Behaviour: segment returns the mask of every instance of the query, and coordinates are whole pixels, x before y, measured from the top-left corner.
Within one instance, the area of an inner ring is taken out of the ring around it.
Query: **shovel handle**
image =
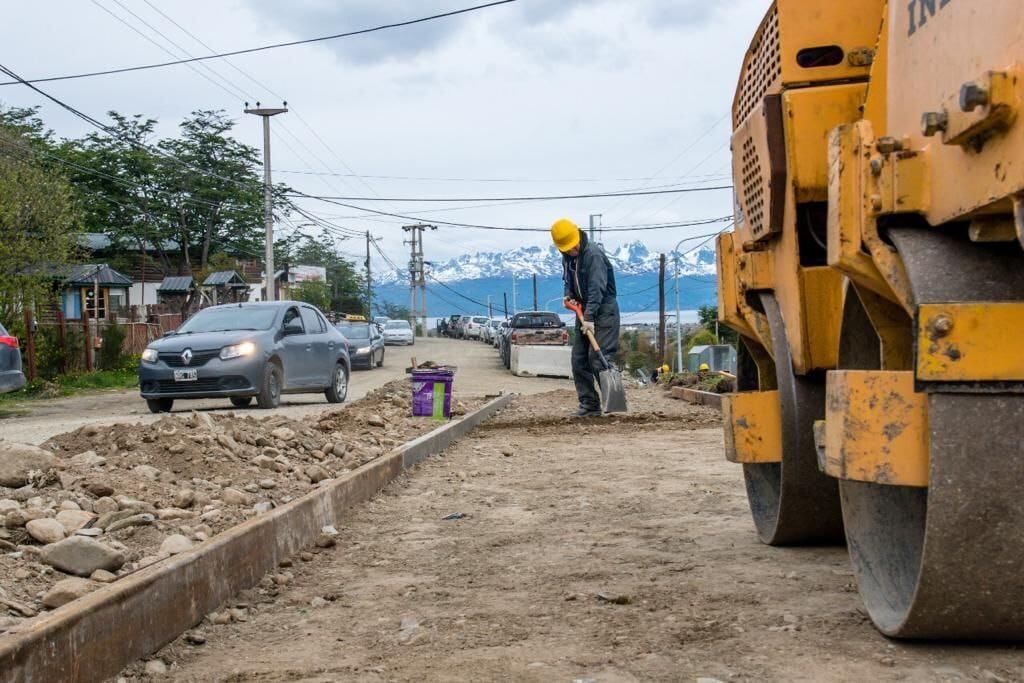
[[[572,299],[565,299],[563,302],[566,308],[575,312],[579,321],[582,323],[584,320],[583,309],[579,302]],[[593,350],[599,354],[607,369],[609,365],[607,359],[605,358],[593,333],[586,331],[584,333],[590,343]]]

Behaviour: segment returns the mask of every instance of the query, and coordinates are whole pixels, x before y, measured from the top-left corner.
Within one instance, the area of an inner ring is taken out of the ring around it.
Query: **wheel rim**
[[[347,377],[344,368],[341,366],[337,366],[335,377],[335,390],[339,397],[345,397],[347,390]]]
[[[272,371],[269,384],[269,392],[271,397],[274,401],[278,400],[280,393],[279,379],[277,373]]]

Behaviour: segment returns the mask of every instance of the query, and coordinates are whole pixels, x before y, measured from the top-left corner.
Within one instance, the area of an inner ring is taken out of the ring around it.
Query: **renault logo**
[[[190,365],[193,355],[192,349],[186,349],[181,353],[181,358],[184,365]]]

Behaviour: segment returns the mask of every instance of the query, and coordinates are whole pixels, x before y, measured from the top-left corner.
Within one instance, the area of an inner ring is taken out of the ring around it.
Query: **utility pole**
[[[599,227],[601,222],[602,214],[591,214],[589,217],[589,237],[591,242],[596,242],[595,235],[595,230]]]
[[[504,308],[503,306],[504,315],[507,320],[509,316],[508,313],[508,297],[507,292],[503,292]]]
[[[537,277],[535,273],[532,277],[533,291],[533,310],[535,311],[539,310],[538,294],[537,283]]]
[[[514,315],[517,311],[517,295],[516,278],[516,274],[514,271],[512,274],[512,311]]]
[[[681,336],[680,297],[679,276],[679,256],[677,252],[675,255],[675,281],[674,285],[675,293],[675,299],[676,319],[675,323],[676,331],[676,372],[681,373],[683,369],[683,362]]]
[[[275,283],[274,249],[271,166],[270,125],[270,117],[287,112],[287,101],[280,108],[263,108],[258,101],[255,108],[250,108],[246,102],[245,113],[259,116],[263,118],[264,156],[264,209],[265,239],[266,301],[276,301]]]
[[[411,244],[410,277],[410,314],[414,321],[419,318],[422,326],[423,334],[426,334],[427,326],[427,315],[425,269],[423,246],[423,234],[426,229],[437,230],[437,226],[426,224],[403,225],[403,231],[411,233],[411,238],[407,243]],[[419,288],[419,314],[417,317],[417,301],[416,292]]]
[[[663,252],[659,257],[659,316],[658,339],[658,359],[660,364],[665,363],[666,353],[666,327],[665,304],[665,283],[666,257]]]
[[[365,263],[366,273],[367,301],[367,318],[372,320],[372,290],[371,267],[371,260],[370,251],[372,239],[370,231],[366,230],[366,259]]]
[[[493,318],[493,313],[491,301],[491,296],[489,293],[487,296],[487,303],[488,317],[489,319]]]

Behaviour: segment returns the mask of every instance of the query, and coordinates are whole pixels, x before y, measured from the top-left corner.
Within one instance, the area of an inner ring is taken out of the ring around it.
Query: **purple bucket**
[[[444,393],[443,406],[440,413],[445,418],[449,418],[451,414],[451,399],[454,376],[454,370],[438,369],[414,370],[412,374],[412,415],[429,417],[439,415],[435,410],[435,385],[444,384]]]

